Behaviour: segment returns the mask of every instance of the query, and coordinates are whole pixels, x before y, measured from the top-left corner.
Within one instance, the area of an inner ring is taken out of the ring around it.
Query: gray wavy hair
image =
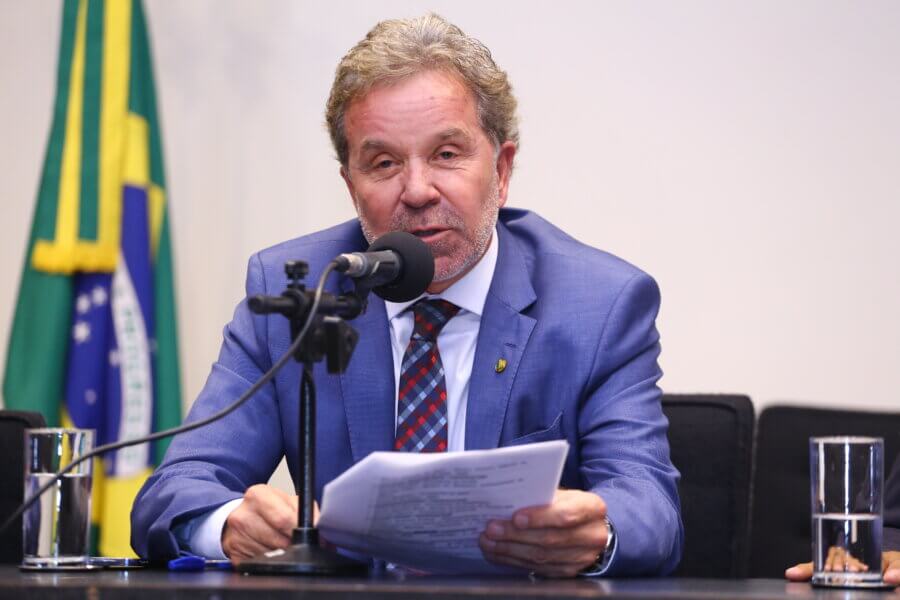
[[[374,86],[394,82],[431,69],[445,70],[459,76],[475,96],[480,125],[497,147],[508,140],[518,143],[519,136],[516,112],[516,102],[506,72],[497,67],[487,47],[438,15],[432,13],[418,18],[381,21],[342,58],[336,70],[335,78],[326,107],[326,120],[333,145],[342,165],[348,165],[349,151],[344,126],[346,110],[352,101],[364,95]]]

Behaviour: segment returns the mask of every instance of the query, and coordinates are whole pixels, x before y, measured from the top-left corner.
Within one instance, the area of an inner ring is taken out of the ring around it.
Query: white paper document
[[[509,519],[519,508],[549,504],[557,488],[568,449],[566,440],[553,441],[488,450],[442,453],[374,452],[325,486],[318,528],[326,539],[337,545],[404,566],[435,573],[503,573],[511,570],[486,562],[478,545],[478,537],[491,519]]]

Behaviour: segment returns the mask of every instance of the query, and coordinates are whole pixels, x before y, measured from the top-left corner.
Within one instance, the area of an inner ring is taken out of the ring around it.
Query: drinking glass
[[[88,560],[90,533],[92,462],[88,459],[63,476],[29,507],[23,516],[23,567],[48,569],[86,564]],[[93,449],[94,430],[55,428],[26,429],[25,436],[25,499],[30,498],[43,485],[52,479],[62,469]]]
[[[877,587],[882,585],[883,479],[883,440],[879,438],[846,436],[842,437],[810,437],[810,469],[811,481],[813,573],[812,581],[813,585],[844,587]]]

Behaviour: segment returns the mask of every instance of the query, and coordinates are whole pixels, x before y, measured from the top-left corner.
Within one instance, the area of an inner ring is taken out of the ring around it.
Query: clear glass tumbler
[[[92,461],[88,459],[63,476],[29,507],[23,516],[23,566],[34,568],[53,568],[87,564],[89,554],[92,474]],[[30,498],[43,485],[49,481],[63,468],[93,449],[94,430],[54,428],[26,429],[25,438],[25,499]]]
[[[813,585],[840,587],[876,587],[882,585],[883,479],[883,442],[881,438],[859,437],[810,437],[810,463],[812,518]]]

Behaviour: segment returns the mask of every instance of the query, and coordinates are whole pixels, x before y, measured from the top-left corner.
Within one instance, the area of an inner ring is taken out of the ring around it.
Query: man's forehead
[[[465,129],[458,127],[451,127],[446,129],[432,133],[424,132],[419,137],[422,141],[434,143],[454,143],[469,144],[474,143],[474,139],[470,132]],[[377,136],[363,138],[360,144],[360,151],[365,152],[382,150],[392,145],[388,138]]]
[[[451,90],[460,96],[474,101],[475,94],[462,75],[452,69],[446,68],[435,67],[422,69],[401,77],[390,78],[375,82],[364,89],[350,101],[350,105],[362,102],[371,96],[390,92],[403,87],[418,86],[434,88],[439,87],[446,90]]]
[[[360,150],[379,149],[399,141],[434,142],[448,141],[473,142],[481,129],[475,96],[458,77],[439,71],[426,71],[393,83],[379,85],[352,101],[346,113],[345,134],[350,144]]]

